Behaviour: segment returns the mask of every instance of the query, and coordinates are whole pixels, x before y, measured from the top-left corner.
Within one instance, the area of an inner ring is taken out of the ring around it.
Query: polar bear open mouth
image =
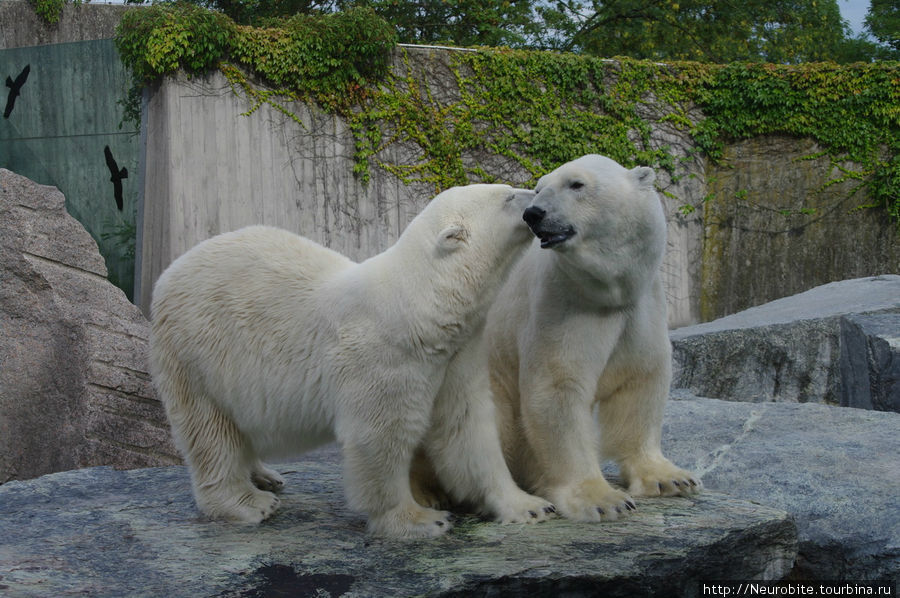
[[[550,249],[558,246],[564,243],[577,234],[575,229],[571,225],[560,229],[547,229],[536,227],[532,229],[533,233],[540,239],[540,246],[544,249]]]

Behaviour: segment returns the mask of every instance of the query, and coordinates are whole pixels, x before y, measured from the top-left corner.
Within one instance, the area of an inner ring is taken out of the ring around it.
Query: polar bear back
[[[318,380],[326,373],[314,350],[333,330],[319,305],[328,301],[326,289],[337,277],[356,266],[351,260],[310,240],[276,228],[255,226],[215,237],[199,245],[173,263],[156,282],[152,307],[154,343],[153,360],[168,359],[169,368],[154,367],[155,372],[170,371],[174,363],[195,386],[194,391],[213,398],[247,433],[263,439],[277,434],[258,433],[280,421],[287,427],[297,422],[317,422],[316,429],[303,429],[304,446],[280,447],[278,452],[301,451],[331,439],[329,401],[317,396]],[[297,397],[297,387],[309,390]],[[265,378],[255,374],[262,371],[270,373]],[[304,412],[315,408],[316,414]]]

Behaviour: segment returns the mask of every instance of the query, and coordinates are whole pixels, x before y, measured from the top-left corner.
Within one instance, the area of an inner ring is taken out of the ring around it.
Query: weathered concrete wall
[[[125,7],[84,4],[66,7],[58,25],[43,24],[26,0],[4,0],[0,2],[0,77],[20,72],[24,64],[40,65],[29,77],[26,92],[39,93],[40,102],[24,94],[14,115],[20,124],[0,120],[0,165],[65,191],[71,211],[97,239],[112,275],[128,291],[131,259],[121,238],[110,238],[108,233],[125,232],[138,219],[134,299],[147,313],[153,281],[173,259],[204,238],[248,224],[263,223],[284,227],[319,241],[358,260],[386,249],[435,191],[426,184],[405,185],[375,166],[368,186],[353,176],[353,140],[345,122],[302,103],[289,106],[303,126],[265,105],[247,117],[248,102],[234,93],[219,72],[190,79],[182,75],[164,80],[145,96],[145,148],[133,130],[117,129],[121,116],[116,101],[124,97],[128,81],[109,40],[104,48],[66,42],[110,38]],[[666,112],[651,102],[637,109],[652,124],[651,147],[666,147],[679,164],[675,179],[660,171],[658,181],[662,190],[669,223],[668,249],[663,271],[673,328],[704,321],[837,280],[900,272],[900,236],[879,210],[851,211],[854,206],[868,202],[861,191],[850,197],[851,182],[820,188],[837,174],[827,157],[801,160],[819,150],[810,139],[761,138],[726,146],[724,161],[716,165],[699,158],[687,132],[657,119]],[[445,51],[408,47],[408,62],[399,60],[428,90],[435,103],[455,101],[458,91]],[[462,159],[509,183],[522,184],[531,177],[514,162],[476,148]],[[123,180],[125,211],[117,213],[101,150],[109,144],[120,166],[128,167],[129,178]],[[414,164],[420,159],[420,149],[394,141],[375,160],[395,164]],[[48,76],[43,64],[58,64],[66,76]],[[687,216],[678,209],[686,204],[704,207]],[[143,148],[147,157],[143,170],[136,167]],[[703,115],[694,108],[689,117],[697,122]],[[26,118],[35,126],[19,130]],[[57,45],[3,50],[39,44]]]
[[[722,162],[708,166],[705,176],[711,200],[705,203],[702,261],[700,319],[707,321],[823,284],[839,280],[900,273],[900,237],[896,224],[888,221],[881,210],[853,209],[868,202],[864,190],[852,192],[861,182],[853,178],[825,186],[845,176],[827,155],[809,159],[823,150],[812,140],[787,137],[760,137],[726,146]],[[840,167],[849,170],[860,169],[851,163],[840,163]]]
[[[302,121],[302,125],[265,104],[247,117],[248,101],[236,95],[222,74],[214,72],[201,77],[180,75],[167,78],[146,93],[146,164],[143,206],[139,211],[138,302],[147,314],[154,281],[169,263],[198,242],[222,232],[257,223],[283,227],[313,239],[360,261],[389,247],[413,217],[436,192],[430,184],[418,183],[407,185],[383,169],[373,166],[369,183],[364,185],[354,174],[353,137],[345,121],[304,103],[293,103],[285,106]],[[691,144],[688,134],[662,123],[654,129],[651,145],[667,147],[684,163],[677,182],[661,171],[658,184],[678,199],[664,199],[669,217],[669,248],[664,268],[672,322],[679,324],[696,322],[699,314],[699,270],[702,229],[699,221],[677,218],[677,209],[687,198],[704,196],[703,159],[688,158]],[[448,66],[447,51],[408,46],[395,62],[395,69],[407,69],[429,84],[433,102],[454,102],[455,78]],[[463,157],[464,163],[476,164],[489,174],[513,185],[526,185],[532,176],[514,161],[477,148]],[[374,163],[415,164],[420,158],[420,148],[395,141],[380,150]]]
[[[373,166],[371,183],[364,185],[353,175],[353,139],[345,121],[298,102],[287,107],[302,120],[302,125],[266,105],[247,117],[248,101],[236,95],[220,73],[200,77],[171,77],[149,92],[147,106],[147,156],[138,299],[146,314],[153,282],[172,260],[201,240],[222,232],[259,222],[288,228],[360,260],[386,249],[434,192],[427,184],[405,185],[384,170]],[[724,159],[715,165],[697,156],[688,133],[656,118],[666,112],[648,103],[643,116],[653,124],[651,147],[667,147],[679,165],[675,178],[660,170],[658,179],[669,222],[667,254],[663,266],[671,326],[677,327],[708,320],[836,280],[897,272],[900,267],[900,235],[880,210],[852,210],[867,201],[863,190],[852,193],[856,180],[825,186],[841,174],[827,156],[807,159],[821,149],[809,139],[760,138],[727,146]],[[407,48],[395,61],[395,70],[405,69],[429,86],[431,101],[445,105],[455,101],[456,81],[448,65],[448,52],[425,48]],[[488,174],[513,184],[526,184],[531,176],[514,162],[485,151],[463,156],[463,162],[481,165]],[[416,147],[393,141],[376,156],[374,163],[415,164],[421,155]],[[688,216],[679,211],[685,203],[703,207]],[[699,121],[703,115],[694,109],[690,117]]]
[[[353,173],[353,139],[344,121],[298,102],[288,108],[303,121],[301,125],[266,104],[249,116],[241,115],[248,107],[218,71],[203,77],[169,77],[149,93],[146,111],[146,170],[138,262],[140,306],[148,306],[153,282],[172,260],[203,239],[250,224],[265,224],[282,227],[320,242],[355,259],[363,259],[388,247],[434,192],[428,185],[406,186],[387,172],[376,171],[365,187]]]
[[[114,37],[116,26],[127,6],[83,3],[77,6],[70,3],[64,6],[58,23],[50,24],[38,17],[28,0],[0,0],[0,49],[63,43],[89,40],[110,39]]]

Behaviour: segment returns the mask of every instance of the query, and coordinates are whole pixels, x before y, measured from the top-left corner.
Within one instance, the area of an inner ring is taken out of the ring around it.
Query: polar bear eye
[[[570,185],[570,189],[576,190],[581,189],[584,185],[584,183],[580,181],[573,181]]]

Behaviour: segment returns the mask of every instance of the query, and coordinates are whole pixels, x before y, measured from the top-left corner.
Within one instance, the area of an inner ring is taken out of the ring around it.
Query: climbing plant
[[[698,148],[716,160],[725,141],[775,133],[815,138],[836,165],[846,160],[861,165],[860,171],[841,170],[835,181],[854,178],[867,187],[869,197],[900,222],[900,66],[895,61],[853,65],[815,64],[784,66],[761,64],[713,65],[687,62],[666,64],[626,59],[609,60],[564,53],[485,48],[450,53],[448,65],[455,81],[454,89],[436,89],[418,76],[405,50],[396,51],[394,30],[371,11],[357,8],[343,13],[292,17],[261,28],[237,25],[223,15],[185,4],[162,4],[128,12],[118,28],[117,44],[123,59],[142,83],[181,69],[194,73],[217,68],[250,100],[249,113],[265,102],[290,115],[290,101],[310,101],[347,119],[356,141],[356,173],[365,181],[373,165],[384,169],[406,181],[425,181],[439,189],[473,180],[491,181],[493,175],[464,160],[468,152],[488,152],[514,161],[535,178],[561,163],[588,152],[603,153],[628,166],[640,164],[663,168],[677,176],[677,161],[670,148],[652,143],[650,119],[664,122],[690,136]],[[415,164],[382,162],[383,149],[396,142],[412,143],[421,153]],[[697,123],[688,112],[698,106],[705,117]],[[398,57],[397,67],[390,70],[392,56]]]
[[[492,176],[475,165],[463,166],[462,156],[471,151],[487,151],[516,162],[535,179],[550,168],[585,153],[602,153],[626,165],[649,164],[673,171],[674,163],[668,148],[653,147],[650,140],[651,126],[638,112],[646,96],[655,91],[664,96],[668,119],[687,121],[684,105],[685,96],[677,89],[662,90],[662,81],[675,82],[670,67],[631,60],[607,61],[567,54],[501,49],[484,49],[474,52],[453,52],[448,60],[459,96],[451,100],[436,98],[427,84],[414,74],[406,52],[401,49],[404,69],[391,77],[370,97],[366,108],[351,116],[362,141],[359,159],[369,159],[388,143],[406,140],[424,149],[422,160],[415,164],[378,164],[407,181],[418,180],[432,182],[438,189],[472,180],[491,180]]]
[[[823,148],[822,154],[830,157],[837,175],[829,184],[855,179],[868,186],[869,196],[895,219],[900,218],[900,66],[897,62],[839,65],[829,63],[817,63],[792,66],[765,64],[732,64],[716,69],[711,80],[699,89],[696,98],[708,119],[699,125],[695,140],[713,158],[720,156],[722,139],[744,139],[765,134],[785,134],[815,139]],[[851,171],[839,165],[846,160],[861,165],[861,170]]]
[[[37,15],[46,22],[50,24],[56,24],[59,20],[64,6],[70,2],[75,5],[81,4],[83,0],[30,0],[31,3]]]

